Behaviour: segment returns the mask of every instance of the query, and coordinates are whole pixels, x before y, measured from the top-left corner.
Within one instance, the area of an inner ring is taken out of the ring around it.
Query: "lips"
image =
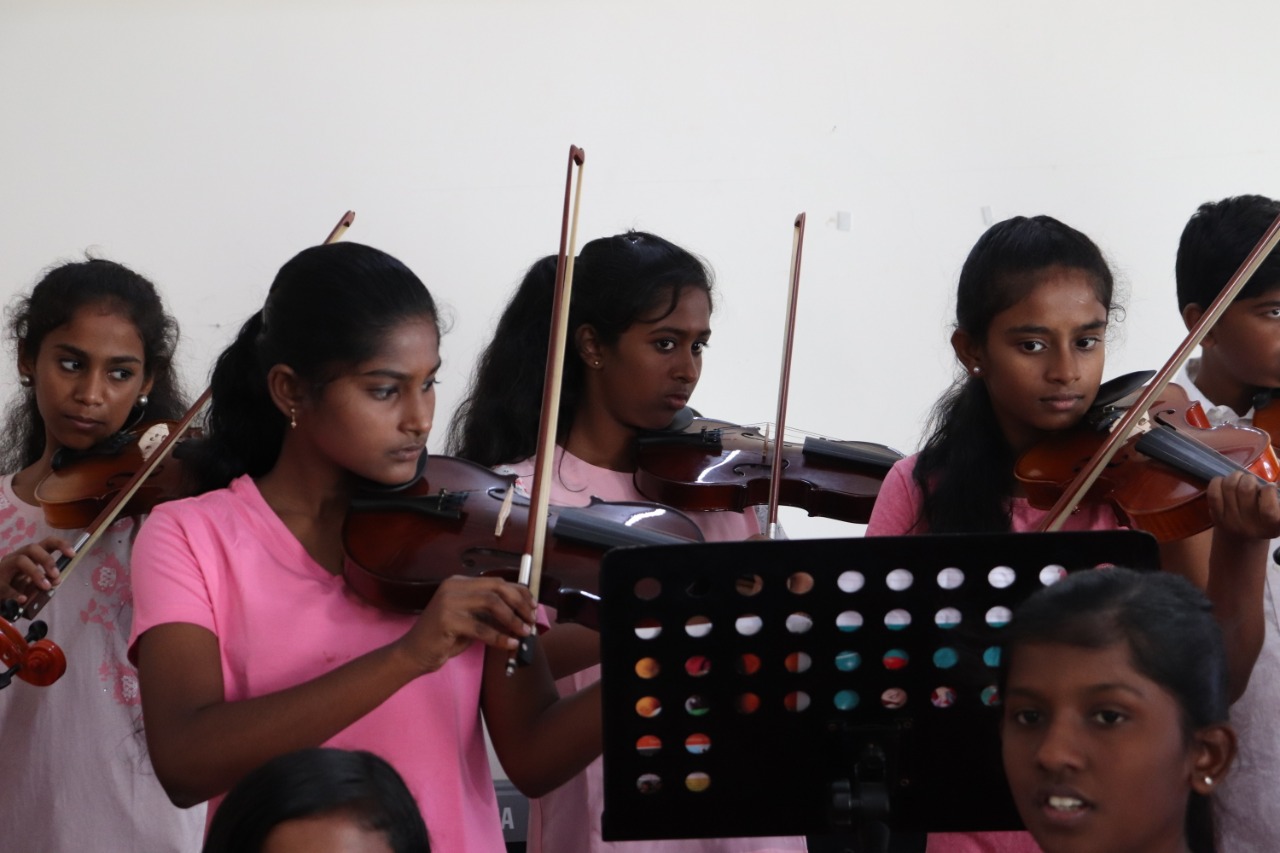
[[[667,394],[664,399],[670,408],[677,410],[684,408],[687,404],[690,397],[689,393],[679,392]]]
[[[1077,791],[1067,787],[1053,786],[1055,787],[1037,792],[1034,800],[1039,815],[1051,825],[1065,828],[1076,826],[1096,809],[1094,804]]]
[[[1077,408],[1084,398],[1082,394],[1057,394],[1040,398],[1040,401],[1055,411],[1066,412]]]
[[[423,445],[410,445],[395,450],[391,452],[391,456],[398,461],[414,461],[422,454],[425,449]]]

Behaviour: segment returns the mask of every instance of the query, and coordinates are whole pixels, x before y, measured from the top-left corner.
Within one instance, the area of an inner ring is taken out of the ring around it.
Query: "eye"
[[[1047,348],[1043,341],[1035,340],[1020,341],[1018,346],[1023,352],[1032,353],[1043,351]]]
[[[1114,726],[1128,719],[1127,715],[1120,711],[1113,709],[1101,709],[1094,712],[1092,716],[1093,720],[1098,723],[1108,727]]]
[[[1280,306],[1268,309],[1264,312],[1264,316],[1271,319],[1280,319]]]
[[[701,355],[709,346],[709,341],[696,341],[692,346],[692,352],[696,355]]]
[[[1016,723],[1021,726],[1033,726],[1041,721],[1042,716],[1039,711],[1032,709],[1023,709],[1011,711],[1010,718]]]
[[[673,339],[660,339],[654,342],[655,347],[662,352],[672,352],[676,347],[676,343]]]
[[[380,401],[385,401],[390,399],[396,394],[398,389],[394,386],[379,386],[368,389],[368,392],[373,399]]]
[[[439,384],[440,380],[433,378],[426,380],[423,384],[421,389],[424,393],[433,391],[434,387]]]
[[[114,380],[123,382],[132,379],[135,375],[134,371],[121,367],[112,369],[107,374]]]
[[[67,357],[65,358],[58,359],[58,364],[60,368],[69,372],[75,372],[83,367],[83,362],[74,358]]]
[[[1087,351],[1092,350],[1101,344],[1102,340],[1099,336],[1090,336],[1079,339],[1076,344],[1078,349]]]

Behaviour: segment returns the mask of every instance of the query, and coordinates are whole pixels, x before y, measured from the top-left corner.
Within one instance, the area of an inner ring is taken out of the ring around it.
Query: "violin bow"
[[[1280,216],[1277,216],[1217,297],[1190,331],[1182,343],[1112,430],[1109,436],[1062,494],[1038,527],[1039,531],[1058,531],[1131,434],[1147,416],[1150,408],[1191,354],[1280,242]]]
[[[789,381],[794,339],[795,322],[798,303],[798,291],[806,217],[806,213],[802,212],[795,217],[793,229],[793,242],[789,274],[789,291],[774,435],[774,455],[771,465],[766,534],[769,539],[776,539],[779,533],[778,516],[783,465],[782,444],[784,440],[785,422],[789,391]],[[769,453],[766,439],[765,454]]]
[[[19,676],[38,686],[46,686],[56,681],[65,670],[65,659],[60,649],[50,641],[43,639],[47,630],[43,622],[34,623],[26,639],[32,641],[29,645],[11,623],[21,618],[35,619],[61,587],[60,583],[48,590],[35,591],[24,604],[9,607],[9,618],[0,617],[0,661],[12,668],[0,681],[0,689],[8,685],[14,672],[31,670],[31,674]],[[188,431],[211,397],[212,388],[207,388],[176,425],[168,433],[116,495],[100,512],[74,542],[74,556],[60,555],[56,563],[64,582],[66,577],[104,534],[144,483],[168,457],[172,449]],[[336,242],[354,222],[354,211],[347,211],[326,239],[325,244]],[[50,656],[62,659],[61,669],[48,663]],[[40,662],[33,664],[28,654],[37,656]]]
[[[535,458],[533,483],[524,551],[522,555],[517,582],[528,587],[536,602],[539,596],[549,508],[553,461],[558,429],[559,405],[570,308],[585,151],[572,144],[569,150],[560,241],[558,253],[549,342],[539,426],[539,441]],[[517,667],[532,663],[533,634],[523,639],[507,660],[506,675],[513,675]]]

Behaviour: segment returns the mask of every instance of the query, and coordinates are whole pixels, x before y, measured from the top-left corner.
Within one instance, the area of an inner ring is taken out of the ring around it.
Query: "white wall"
[[[226,0],[217,4],[150,0],[7,2],[0,12],[0,297],[22,292],[53,262],[91,250],[134,266],[160,283],[184,329],[182,365],[196,391],[213,356],[261,300],[276,268],[298,249],[319,241],[346,207],[359,213],[348,239],[374,244],[404,259],[452,309],[438,427],[445,423],[497,314],[526,265],[556,246],[565,152],[572,141],[588,151],[582,230],[586,239],[636,226],[660,233],[708,257],[722,286],[713,345],[695,405],[714,416],[750,422],[772,419],[792,217],[810,213],[789,423],[828,435],[916,447],[923,415],[953,374],[947,338],[955,276],[989,209],[994,218],[1048,212],[1087,232],[1104,247],[1131,289],[1128,317],[1114,343],[1110,374],[1159,364],[1181,336],[1172,289],[1173,255],[1182,224],[1201,201],[1243,192],[1280,193],[1280,132],[1274,87],[1280,6],[1264,2],[818,2],[637,2]],[[845,526],[788,516],[792,535],[844,532]],[[852,212],[852,230],[836,230],[836,211]],[[5,369],[0,394],[13,392],[15,374]]]

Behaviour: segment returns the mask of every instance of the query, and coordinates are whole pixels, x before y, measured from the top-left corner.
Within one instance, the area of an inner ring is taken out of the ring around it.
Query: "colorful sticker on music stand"
[[[994,707],[1000,705],[1000,698],[998,690],[993,684],[983,689],[980,694],[981,700],[985,706]]]
[[[693,694],[686,699],[685,704],[685,709],[688,714],[695,717],[705,715],[710,711],[710,706],[705,697],[700,694]]]
[[[954,648],[948,647],[942,647],[935,650],[933,657],[933,662],[936,667],[940,669],[950,669],[957,665],[958,661],[958,654]]]
[[[688,791],[695,793],[700,793],[705,791],[710,787],[711,781],[710,776],[704,772],[694,772],[686,775],[685,784]]]
[[[904,689],[897,687],[891,687],[882,692],[881,697],[881,704],[887,709],[894,710],[902,708],[907,703],[907,694]]]
[[[709,736],[703,733],[692,733],[685,740],[685,747],[688,753],[695,755],[700,755],[706,753],[710,748],[711,744],[711,740]]]
[[[860,697],[856,691],[846,689],[837,692],[833,698],[834,705],[838,710],[845,711],[850,711],[856,709],[860,701]]]
[[[649,757],[655,754],[661,750],[662,744],[661,739],[654,735],[644,735],[639,738],[636,743],[636,749],[638,754],[644,757]]]
[[[657,676],[660,671],[660,666],[657,660],[651,657],[646,657],[637,661],[635,665],[635,672],[638,677],[642,679],[651,679]]]
[[[861,664],[861,656],[858,652],[849,650],[838,652],[835,658],[835,664],[838,670],[845,672],[851,672],[857,670]]]
[[[701,655],[695,655],[688,658],[685,663],[685,668],[688,675],[692,677],[702,677],[708,674],[711,668],[711,663],[708,657]]]
[[[893,671],[904,669],[909,664],[909,655],[904,649],[891,649],[884,654],[882,660],[883,664],[886,669]]]
[[[954,690],[947,686],[938,686],[933,692],[931,696],[931,704],[935,707],[941,709],[949,708],[954,704],[956,696]]]
[[[651,696],[645,696],[637,700],[635,707],[637,714],[642,717],[649,718],[655,717],[661,713],[661,704],[657,697]]]

